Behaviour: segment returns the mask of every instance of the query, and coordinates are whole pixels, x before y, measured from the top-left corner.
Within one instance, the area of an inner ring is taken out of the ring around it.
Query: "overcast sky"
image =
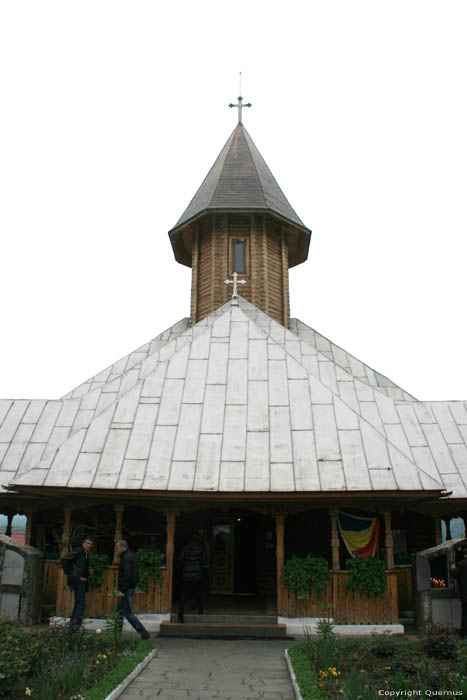
[[[175,263],[167,233],[185,209],[236,124],[236,112],[226,106],[239,95],[238,72],[243,71],[243,97],[254,105],[243,113],[245,125],[297,214],[312,231],[309,261],[290,271],[291,313],[422,400],[467,399],[466,347],[467,159],[466,123],[467,9],[466,1],[315,1],[159,2],[4,0],[0,5],[0,297],[1,301],[0,396],[7,398],[56,398],[189,314],[191,270]]]

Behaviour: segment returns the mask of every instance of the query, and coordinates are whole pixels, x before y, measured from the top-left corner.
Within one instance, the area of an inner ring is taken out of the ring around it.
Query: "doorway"
[[[272,518],[255,512],[247,511],[223,511],[208,510],[181,515],[177,518],[175,534],[174,602],[179,595],[182,572],[177,564],[182,550],[195,530],[202,530],[204,534],[204,545],[209,564],[205,580],[205,612],[211,614],[272,615],[276,614],[276,571],[275,526]]]

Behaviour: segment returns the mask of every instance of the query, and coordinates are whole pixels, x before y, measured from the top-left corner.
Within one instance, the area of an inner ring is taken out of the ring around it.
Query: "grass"
[[[121,659],[111,671],[90,690],[86,692],[86,700],[104,700],[134,669],[154,648],[153,644],[147,641],[140,641],[134,650],[133,653]]]
[[[331,632],[317,639],[307,638],[305,643],[288,651],[302,697],[306,700],[324,700],[341,697],[347,700],[372,700],[380,694],[394,697],[408,695],[467,695],[467,644],[445,629],[432,629],[420,642],[384,635],[375,635],[370,639],[339,639]]]

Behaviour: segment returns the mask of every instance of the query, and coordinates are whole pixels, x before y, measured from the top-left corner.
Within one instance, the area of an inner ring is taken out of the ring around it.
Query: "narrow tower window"
[[[233,252],[234,272],[241,273],[246,273],[246,262],[245,257],[246,249],[246,240],[233,240]]]

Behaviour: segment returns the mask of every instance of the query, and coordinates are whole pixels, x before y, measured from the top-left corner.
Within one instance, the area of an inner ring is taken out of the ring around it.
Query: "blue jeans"
[[[86,604],[86,589],[87,581],[82,581],[80,580],[74,589],[75,600],[73,609],[71,615],[71,624],[80,625],[83,621]]]
[[[131,604],[132,599],[135,593],[135,589],[133,588],[127,591],[124,597],[119,597],[118,599],[116,612],[122,614],[133,628],[144,638],[149,637],[149,634],[145,628],[132,611]]]

